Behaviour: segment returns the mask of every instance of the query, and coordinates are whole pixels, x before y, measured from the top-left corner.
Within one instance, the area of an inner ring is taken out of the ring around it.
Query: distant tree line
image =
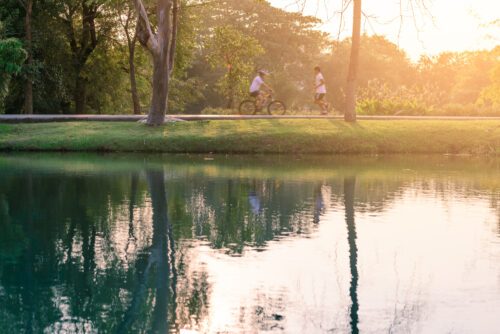
[[[137,25],[137,12],[132,0],[3,0],[0,9],[0,113],[68,113],[121,114],[146,113],[149,108],[153,91],[153,57],[148,56],[148,49],[140,46],[144,24]],[[169,71],[168,113],[199,113],[208,108],[232,108],[246,94],[250,80],[258,68],[272,72],[268,80],[279,98],[297,112],[312,108],[313,67],[319,65],[322,69],[328,86],[328,98],[337,110],[344,111],[351,44],[350,37],[339,41],[318,29],[319,19],[272,7],[267,1],[243,0],[214,1],[180,0],[175,2],[178,16],[174,59]],[[357,112],[368,114],[427,114],[431,113],[500,114],[500,46],[490,50],[455,53],[448,52],[433,56],[423,56],[413,63],[404,52],[383,36],[362,34],[360,42],[357,101]],[[159,30],[155,2],[143,1],[153,31]]]

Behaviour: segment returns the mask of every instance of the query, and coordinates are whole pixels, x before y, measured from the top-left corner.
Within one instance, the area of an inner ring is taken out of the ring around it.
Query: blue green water
[[[500,321],[500,159],[440,156],[340,157],[111,155],[71,154],[0,154],[0,333],[412,333],[499,333]]]

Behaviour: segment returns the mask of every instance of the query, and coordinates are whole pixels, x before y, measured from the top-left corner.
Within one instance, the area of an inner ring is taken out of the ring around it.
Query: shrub
[[[465,104],[467,105],[453,103],[455,104],[447,104],[435,110],[433,115],[440,116],[480,116],[485,117],[490,116],[500,116],[500,107],[488,106],[477,104]]]

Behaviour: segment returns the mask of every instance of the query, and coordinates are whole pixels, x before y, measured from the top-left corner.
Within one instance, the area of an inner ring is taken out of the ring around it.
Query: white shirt
[[[250,88],[250,93],[257,91],[259,91],[261,86],[264,82],[260,76],[261,75],[257,75],[253,80],[252,84]]]
[[[316,89],[316,93],[319,94],[326,94],[326,86],[325,84],[321,84],[321,80],[324,80],[322,73],[318,73],[316,76],[316,80],[315,84],[317,88]],[[321,86],[318,87],[318,85],[321,85]]]

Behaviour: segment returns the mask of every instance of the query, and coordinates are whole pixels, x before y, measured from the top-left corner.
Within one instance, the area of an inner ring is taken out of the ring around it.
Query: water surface
[[[500,322],[500,161],[493,159],[435,156],[345,157],[293,157],[273,156],[229,157],[220,156],[4,154],[0,156],[0,333],[368,333],[498,333]]]

